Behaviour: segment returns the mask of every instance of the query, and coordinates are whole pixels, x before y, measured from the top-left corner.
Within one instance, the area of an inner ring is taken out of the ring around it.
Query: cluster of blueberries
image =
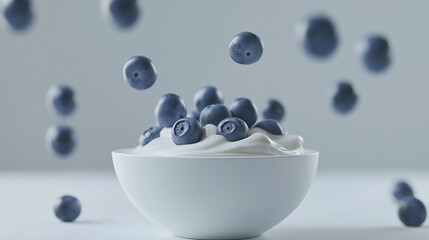
[[[71,87],[64,85],[54,85],[48,90],[47,99],[48,108],[57,115],[61,117],[70,117],[75,112],[76,106],[75,95],[73,90]],[[70,155],[75,148],[76,142],[73,129],[71,127],[63,125],[56,126],[51,126],[48,130],[46,136],[46,140],[49,147],[57,156],[66,157]],[[54,206],[54,212],[57,218],[65,222],[72,222],[81,214],[81,206],[79,201],[76,197],[65,195],[58,199]]]
[[[140,8],[137,0],[101,0],[101,7],[102,12],[106,13],[107,17],[112,20],[113,24],[120,29],[128,29],[132,27],[137,21],[141,13]],[[9,0],[7,1],[3,1],[3,14],[6,21],[13,30],[18,31],[24,31],[30,27],[34,20],[34,15],[31,0]]]
[[[426,219],[427,214],[425,206],[421,201],[414,197],[414,193],[412,189],[409,184],[403,181],[399,181],[395,186],[393,191],[393,195],[399,204],[399,209],[398,213],[400,221],[407,226],[413,227],[417,227],[422,225]]]
[[[184,101],[178,96],[174,94],[165,94],[159,101],[155,109],[156,126],[146,130],[140,138],[140,144],[144,146],[156,138],[160,137],[160,131],[165,127],[172,127],[172,139],[175,144],[179,145],[196,143],[200,141],[203,133],[203,126],[210,124],[217,126],[216,134],[223,136],[230,141],[237,141],[246,138],[249,132],[249,128],[255,126],[275,135],[283,135],[284,131],[279,122],[285,117],[285,109],[281,103],[275,99],[268,100],[267,104],[263,111],[263,117],[266,119],[256,123],[258,116],[258,111],[254,103],[250,100],[246,98],[238,98],[233,101],[229,108],[224,105],[224,101],[222,93],[213,86],[207,86],[200,89],[194,96],[194,100],[197,110],[192,112],[187,117],[187,110]]]
[[[329,17],[322,15],[317,15],[311,17],[297,29],[302,41],[303,48],[309,55],[317,59],[325,59],[331,56],[337,48],[339,41],[335,26]],[[370,36],[358,43],[357,48],[358,52],[361,56],[362,62],[368,71],[375,73],[382,73],[387,69],[391,62],[391,57],[389,44],[387,40],[384,36],[375,34]],[[336,92],[332,99],[332,106],[338,113],[345,114],[349,113],[353,110],[357,103],[358,97],[353,88],[352,84],[346,81],[342,81],[337,84]]]

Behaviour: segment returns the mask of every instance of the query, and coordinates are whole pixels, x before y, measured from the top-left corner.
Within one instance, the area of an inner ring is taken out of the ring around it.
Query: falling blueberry
[[[217,89],[213,86],[206,86],[197,91],[197,92],[194,96],[194,101],[198,112],[200,112],[207,106],[213,104],[218,104],[216,103],[223,104],[224,102],[223,95],[221,91]]]
[[[157,72],[155,67],[153,63],[149,58],[142,56],[136,56],[127,60],[123,68],[123,75],[126,82],[132,87],[139,90],[149,89],[155,82],[157,78]]]
[[[232,116],[230,111],[229,110],[225,105],[221,104],[211,104],[213,105],[209,105],[202,110],[200,114],[200,121],[203,126],[207,125],[208,124],[212,124],[216,126],[224,119]]]
[[[229,52],[232,59],[236,62],[240,64],[252,64],[256,62],[261,58],[263,51],[263,44],[260,38],[256,34],[249,32],[242,32],[233,37],[230,43],[229,48]]]
[[[232,142],[240,140],[246,138],[248,135],[249,129],[246,123],[242,120],[238,118],[234,117],[228,117],[220,122],[217,127],[216,134],[224,136],[228,141]]]
[[[303,39],[303,45],[308,54],[317,58],[326,58],[330,56],[334,51],[337,47],[339,40],[333,23],[327,16],[318,15],[309,18],[302,27],[300,34]]]
[[[20,31],[27,29],[30,26],[33,21],[32,5],[30,0],[9,0],[4,7],[4,16],[7,21],[13,30]]]
[[[203,132],[201,123],[197,120],[193,118],[182,118],[184,119],[179,119],[173,126],[172,132],[172,136],[173,142],[177,145],[190,144],[194,143],[199,142],[202,136]]]
[[[73,90],[71,87],[64,85],[54,85],[48,90],[47,97],[47,101],[48,105],[53,106],[53,108],[58,115],[63,116],[69,116],[75,111],[76,107],[75,95]]]
[[[140,11],[137,0],[102,0],[102,9],[103,13],[112,19],[114,24],[121,29],[128,29],[134,25],[137,21],[140,15]]]
[[[403,181],[399,181],[401,182],[397,182],[395,186],[393,191],[393,195],[398,201],[406,197],[412,197],[413,195],[413,191],[410,185],[407,183]]]
[[[72,222],[79,217],[79,216],[81,212],[81,205],[78,199],[72,196],[65,195],[58,199],[54,206],[54,212],[57,218],[64,222]]]
[[[345,81],[338,83],[337,87],[337,91],[334,96],[332,100],[332,104],[334,109],[339,113],[344,114],[350,113],[354,108],[356,105],[358,101],[358,97],[355,92],[352,86],[349,82],[343,82]]]
[[[169,93],[171,94],[166,94],[161,97],[156,106],[155,111],[155,116],[158,124],[162,127],[172,127],[176,121],[182,118],[186,117],[187,110],[184,102],[178,95]]]
[[[254,127],[256,127],[265,130],[265,131],[274,135],[284,135],[285,133],[279,122],[273,119],[267,119],[257,123]]]
[[[398,213],[400,219],[403,224],[410,227],[417,227],[422,225],[426,219],[426,215],[427,215],[426,209],[423,203],[419,200],[413,197],[406,197],[401,199],[400,203],[400,207]]]
[[[76,142],[74,136],[74,134],[73,129],[67,126],[51,126],[48,130],[46,135],[46,139],[48,146],[52,148],[53,152],[60,156],[67,156],[71,154],[75,148]]]
[[[238,98],[234,100],[230,106],[230,111],[233,117],[235,117],[239,118],[244,121],[245,121],[248,126],[248,127],[252,127],[255,123],[257,121],[258,115],[256,106],[250,99],[244,98]]]
[[[378,35],[374,35],[368,37],[364,42],[359,45],[358,51],[360,51],[362,55],[362,60],[365,67],[370,71],[374,73],[378,73],[382,72],[387,69],[391,62],[390,49],[389,44],[386,38],[382,36]]]
[[[140,145],[143,146],[144,146],[153,140],[160,137],[160,133],[163,128],[159,126],[154,126],[156,127],[150,127],[149,129],[145,130],[143,134],[141,136],[139,140]]]
[[[269,99],[266,104],[266,105],[263,110],[262,114],[263,114],[264,119],[273,119],[279,122],[281,122],[283,119],[285,115],[286,111],[284,107],[281,102],[275,99]]]

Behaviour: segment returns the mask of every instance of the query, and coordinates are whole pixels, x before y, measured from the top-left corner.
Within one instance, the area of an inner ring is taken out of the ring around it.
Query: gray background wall
[[[1,169],[53,169],[112,168],[110,150],[135,146],[142,131],[154,123],[153,109],[160,96],[168,92],[177,93],[185,99],[189,109],[193,109],[192,96],[201,86],[212,84],[223,90],[228,105],[235,97],[250,97],[260,108],[268,97],[277,97],[286,104],[288,111],[286,130],[304,136],[306,147],[321,150],[321,168],[417,168],[429,166],[425,148],[429,141],[428,78],[429,47],[428,42],[429,3],[425,1],[282,1],[238,0],[205,1],[197,0],[175,1],[140,1],[145,14],[135,29],[125,32],[118,31],[100,16],[99,1],[55,1],[41,0],[34,3],[37,20],[32,29],[24,34],[13,34],[5,29],[0,30],[0,106],[1,112],[0,123]],[[334,56],[326,61],[315,61],[304,54],[295,35],[295,26],[307,15],[319,12],[328,13],[336,23],[341,42]],[[382,33],[389,37],[394,57],[393,65],[385,74],[375,75],[365,72],[354,49],[357,41],[369,33]],[[127,86],[122,77],[122,66],[128,58],[135,55],[145,55],[154,61],[159,74],[157,83],[149,90],[137,91]],[[257,33],[265,43],[264,55],[258,63],[245,67],[232,62],[228,54],[228,42],[237,33],[246,30]],[[49,125],[60,122],[72,125],[78,136],[78,149],[69,159],[58,159],[44,149],[44,135]],[[46,110],[45,95],[49,87],[57,83],[67,83],[75,88],[80,107],[72,119],[58,119]],[[345,117],[336,115],[329,107],[329,91],[339,79],[347,79],[353,82],[360,97],[360,101],[355,113]]]

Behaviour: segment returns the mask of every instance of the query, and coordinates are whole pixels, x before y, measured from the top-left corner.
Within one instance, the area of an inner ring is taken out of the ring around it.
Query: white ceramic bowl
[[[318,161],[318,152],[306,149],[303,155],[296,155],[265,157],[203,157],[199,158],[169,157],[152,157],[135,155],[131,154],[132,149],[120,149],[112,152],[114,167],[121,186],[128,197],[141,213],[154,222],[164,227],[175,235],[188,238],[205,239],[233,239],[255,237],[275,226],[288,216],[301,202],[309,189],[316,172]]]

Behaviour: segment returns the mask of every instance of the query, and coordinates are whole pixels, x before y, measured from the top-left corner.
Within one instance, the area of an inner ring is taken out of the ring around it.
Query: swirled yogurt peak
[[[203,127],[203,133],[200,141],[196,143],[183,145],[176,145],[172,139],[172,128],[165,128],[160,132],[160,137],[143,146],[139,145],[133,150],[133,154],[149,156],[194,157],[239,156],[266,156],[295,155],[302,154],[303,148],[303,137],[296,135],[292,135],[286,132],[284,135],[273,135],[262,129],[257,127],[250,128],[248,137],[237,141],[231,142],[224,137],[216,134],[216,125],[208,124]]]

